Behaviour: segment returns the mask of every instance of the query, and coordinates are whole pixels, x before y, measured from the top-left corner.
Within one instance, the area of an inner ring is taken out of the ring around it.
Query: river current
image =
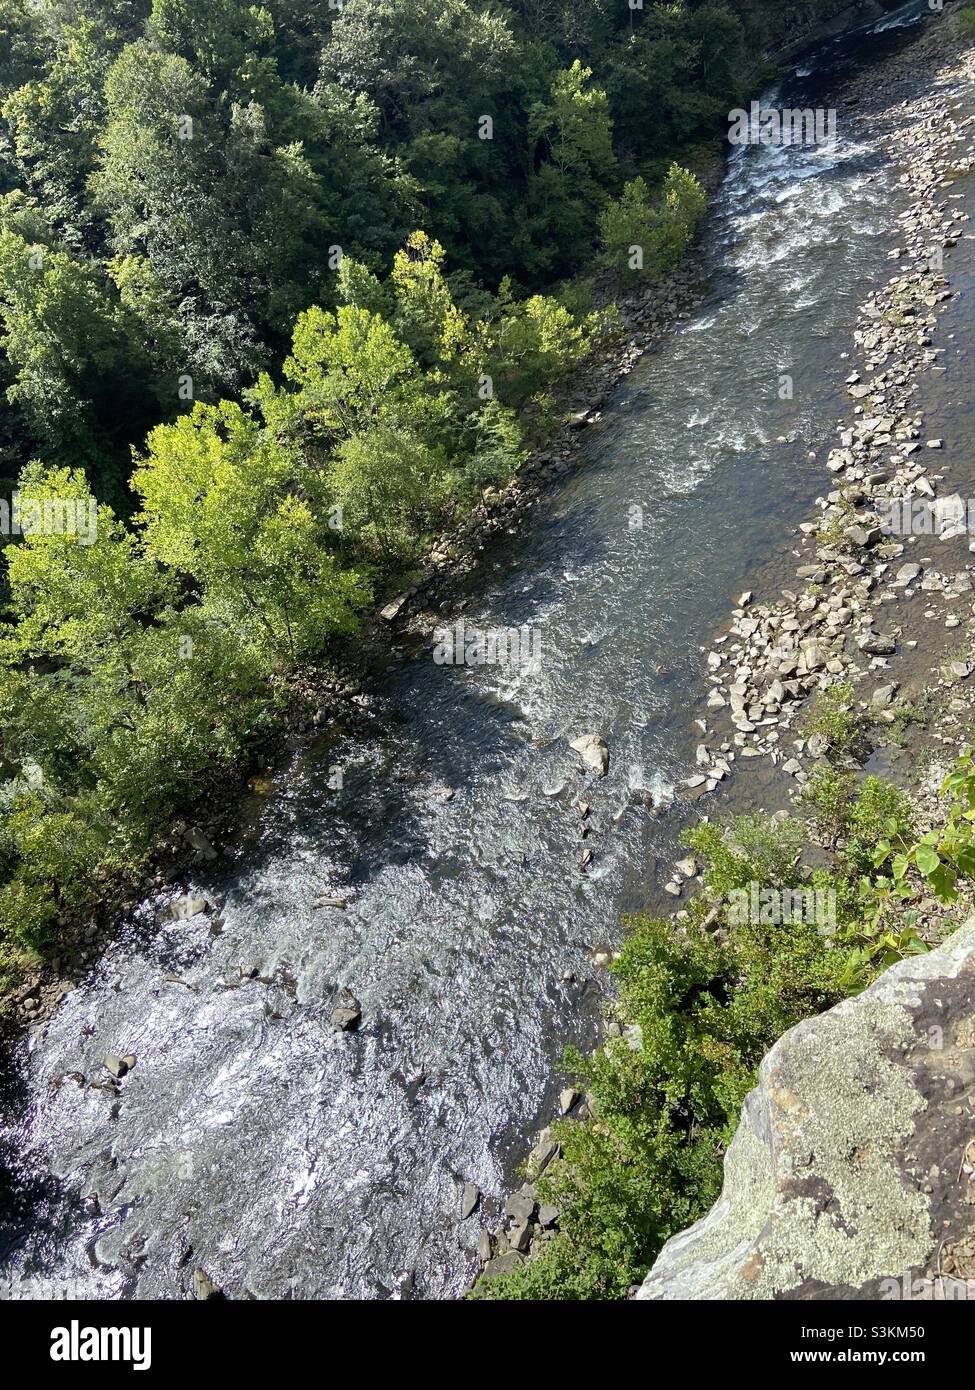
[[[701,306],[627,376],[587,439],[583,461],[483,563],[455,613],[470,629],[529,626],[542,642],[540,669],[437,665],[426,649],[359,696],[360,716],[278,771],[251,829],[195,887],[225,900],[219,936],[206,916],[168,923],[151,903],[122,929],[97,966],[17,1054],[1,1135],[7,1167],[0,1273],[3,1297],[183,1297],[197,1265],[233,1297],[324,1298],[450,1297],[465,1286],[480,1219],[503,1194],[535,1128],[553,1113],[564,1043],[592,1044],[607,981],[591,952],[621,939],[620,914],[643,906],[677,845],[668,799],[687,770],[689,706],[700,698],[705,647],[737,595],[823,490],[825,451],[844,406],[845,361],[858,303],[884,275],[899,203],[898,174],[872,142],[867,124],[840,106],[836,147],[736,148],[704,229],[708,287]],[[767,103],[826,105],[836,69],[884,50],[917,7],[806,56]],[[593,730],[605,737],[612,757],[606,779],[587,782],[567,741]],[[328,1020],[343,986],[362,1002],[358,1032],[335,1033]],[[105,1054],[137,1054],[117,1093],[99,1084]],[[472,1181],[486,1194],[477,1214],[458,1222],[458,1184]],[[323,893],[347,899],[345,909],[312,906]],[[582,840],[579,797],[592,805]]]

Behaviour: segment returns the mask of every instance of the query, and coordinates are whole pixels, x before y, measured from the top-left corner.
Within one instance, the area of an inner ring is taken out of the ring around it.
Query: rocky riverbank
[[[871,111],[857,116],[877,123],[890,158],[905,167],[900,180],[912,193],[912,204],[895,229],[898,244],[889,252],[898,272],[861,306],[847,386],[852,408],[825,463],[834,485],[820,501],[821,516],[803,524],[796,549],[795,587],[768,601],[747,593],[707,656],[708,696],[696,726],[706,741],[699,749],[700,769],[685,783],[685,794],[695,798],[714,790],[735,758],[767,757],[801,786],[824,749],[821,739],[794,736],[806,705],[832,686],[851,683],[871,724],[894,722],[905,677],[923,635],[935,624],[945,633],[940,666],[925,640],[921,654],[932,689],[953,692],[952,724],[971,706],[973,661],[950,653],[975,636],[971,613],[972,573],[960,494],[950,491],[952,464],[963,474],[968,458],[950,459],[943,440],[930,433],[916,399],[921,378],[938,368],[945,349],[934,345],[938,320],[956,296],[944,271],[969,222],[958,188],[975,166],[975,116],[964,104],[975,70],[975,54],[944,56],[954,30],[946,20],[943,31],[934,27],[880,82],[860,78],[846,98],[857,104],[871,96]],[[914,62],[944,59],[926,100],[905,103],[897,98]],[[888,523],[910,517],[916,534],[897,534]]]
[[[793,553],[795,584],[766,599],[759,585],[744,594],[706,657],[704,678],[711,689],[696,714],[697,766],[680,791],[686,801],[705,799],[745,763],[764,761],[785,778],[796,800],[828,748],[825,735],[809,731],[818,703],[831,688],[851,686],[859,723],[870,747],[882,747],[887,735],[923,721],[918,696],[925,691],[934,763],[916,797],[921,823],[936,823],[938,768],[960,752],[975,700],[975,609],[969,536],[958,516],[968,514],[957,488],[975,480],[970,457],[950,458],[944,440],[929,431],[918,398],[926,376],[944,371],[937,321],[957,297],[948,276],[952,253],[968,235],[964,181],[975,166],[975,118],[970,93],[975,70],[975,47],[964,36],[957,16],[945,15],[899,56],[855,78],[839,95],[846,119],[876,135],[901,173],[912,202],[894,229],[892,279],[861,304],[847,383],[851,413],[837,425],[837,443],[823,462],[833,487],[820,500],[820,515],[801,526]],[[767,1152],[769,1100],[758,1091],[729,1164],[727,1193],[710,1217],[670,1243],[639,1298],[763,1296],[760,1228],[779,1208],[777,1196],[751,1203],[762,1182],[772,1191],[778,1181],[766,1164],[747,1191],[740,1158],[745,1149]],[[482,1235],[479,1253],[486,1277],[503,1276],[548,1246],[559,1214],[538,1203],[532,1180],[559,1156],[558,1146],[544,1129],[527,1163],[529,1181],[506,1203],[504,1226]],[[873,990],[879,1000],[891,999],[906,980],[967,975],[970,932],[963,942],[882,977]],[[714,1292],[714,1268],[737,1240],[735,1220],[755,1225],[755,1273],[734,1276],[753,1280],[745,1292]],[[792,1297],[812,1296],[810,1286],[866,1284],[869,1274],[827,1276],[797,1256]],[[679,898],[697,877],[697,863],[689,856],[675,865],[666,891]],[[586,1096],[563,1091],[561,1113],[585,1122],[590,1112]],[[932,1112],[931,1134],[953,1151],[956,1136],[940,1110]],[[919,534],[897,535],[886,522],[906,506]],[[886,1078],[922,1105],[924,1086],[914,1086],[903,1070]],[[920,928],[942,920],[945,914],[932,900],[921,903]],[[922,1273],[931,1250],[917,1246],[900,1263]],[[868,1245],[884,1212],[877,1208],[857,1238]],[[929,67],[933,74],[926,96],[916,99],[916,73]],[[817,1032],[813,1022],[782,1041],[782,1051]],[[628,1025],[614,1019],[608,1031],[617,1037]],[[805,1190],[786,1186],[799,1207]],[[666,1291],[678,1270],[677,1292]]]

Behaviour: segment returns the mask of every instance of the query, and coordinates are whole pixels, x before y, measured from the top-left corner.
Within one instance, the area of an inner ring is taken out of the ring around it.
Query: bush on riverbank
[[[626,184],[619,199],[608,203],[600,217],[601,262],[623,280],[629,273],[639,277],[653,279],[676,266],[692,241],[706,208],[706,197],[695,175],[675,164],[671,164],[658,201],[654,201],[643,177]]]
[[[861,990],[894,959],[928,946],[911,928],[893,936],[890,921],[878,921],[869,904],[884,901],[887,881],[875,851],[887,828],[909,839],[913,832],[908,797],[880,779],[868,777],[858,790],[850,789],[843,816],[828,826],[837,850],[831,866],[808,871],[801,866],[806,831],[799,821],[740,818],[726,826],[703,822],[685,840],[706,863],[703,891],[693,899],[687,921],[634,918],[612,969],[620,989],[616,1013],[629,1026],[589,1058],[567,1052],[566,1069],[589,1098],[592,1118],[552,1126],[562,1154],[535,1183],[539,1199],[560,1208],[560,1233],[539,1253],[509,1276],[480,1280],[473,1296],[490,1300],[622,1298],[643,1277],[663,1243],[704,1214],[720,1193],[722,1159],[763,1055],[788,1028]],[[767,905],[766,890],[774,890],[773,903],[789,891],[816,892],[828,920],[740,910],[742,900]]]

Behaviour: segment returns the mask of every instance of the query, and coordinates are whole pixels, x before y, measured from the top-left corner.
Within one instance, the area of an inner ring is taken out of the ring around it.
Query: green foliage
[[[862,731],[863,721],[854,705],[854,689],[851,683],[837,683],[820,692],[811,714],[802,731],[807,738],[818,735],[826,741],[826,751],[835,755],[848,754],[856,743]]]
[[[331,549],[327,493],[319,473],[305,463],[298,449],[273,439],[243,408],[226,401],[215,407],[200,405],[173,425],[159,427],[148,436],[146,458],[133,476],[133,486],[141,497],[146,555],[178,578],[194,583],[202,616],[224,627],[268,674],[293,667],[300,661],[318,655],[331,637],[354,630],[356,610],[368,599],[368,590],[353,570],[343,570]]]
[[[664,1241],[700,1217],[719,1195],[722,1159],[763,1054],[789,1027],[863,989],[891,961],[927,948],[898,898],[900,921],[885,920],[876,905],[887,902],[885,877],[876,873],[895,849],[882,835],[906,844],[913,833],[910,801],[899,789],[870,776],[856,789],[854,776],[823,765],[806,795],[821,819],[836,850],[834,865],[810,872],[801,865],[806,828],[795,818],[740,817],[725,825],[703,822],[685,836],[685,844],[704,860],[703,892],[692,900],[686,922],[634,919],[613,970],[620,988],[616,1014],[629,1025],[590,1058],[568,1052],[565,1068],[589,1100],[592,1117],[585,1122],[561,1121],[552,1128],[562,1154],[535,1183],[538,1197],[560,1208],[558,1237],[508,1277],[480,1280],[473,1297],[492,1300],[621,1298],[644,1275]],[[737,889],[811,890],[835,896],[835,920],[814,923],[794,914],[777,924],[731,909]],[[955,808],[943,833],[919,842],[966,874],[975,867],[975,851],[960,849],[975,819],[975,764],[966,762],[945,783]],[[914,860],[935,871],[921,847]],[[897,860],[893,873],[903,880],[907,870]]]
[[[562,1122],[554,1128],[563,1156],[536,1185],[542,1197],[560,1207],[560,1233],[550,1247],[507,1279],[479,1283],[478,1297],[493,1299],[604,1299],[624,1297],[629,1286],[643,1276],[663,1242],[701,1215],[719,1194],[722,1157],[762,1055],[786,1028],[843,997],[838,982],[844,957],[811,927],[733,928],[721,943],[697,923],[680,936],[671,922],[643,918],[633,921],[614,970],[619,986],[619,1012],[632,1023],[626,1037],[610,1041],[588,1061],[570,1053],[565,1062],[589,1096],[595,1118],[585,1123]]]
[[[503,483],[525,456],[521,426],[512,408],[477,392],[486,370],[517,397],[549,384],[590,349],[599,321],[577,322],[566,308],[540,295],[518,302],[508,287],[475,330],[452,299],[439,244],[416,232],[384,282],[356,262],[345,264],[342,302],[333,313],[315,305],[299,316],[280,386],[263,374],[247,402],[201,403],[149,432],[130,481],[139,508],[128,525],[93,495],[83,471],[28,465],[20,478],[21,514],[43,519],[6,551],[10,605],[0,642],[0,718],[10,773],[0,820],[8,883],[0,898],[0,938],[11,949],[40,949],[63,921],[95,901],[98,883],[137,871],[162,826],[199,792],[201,775],[232,767],[255,737],[273,727],[298,676],[335,638],[353,632],[377,576],[382,583],[423,554],[432,533],[487,486]],[[156,326],[158,356],[181,327],[147,257],[122,255],[111,264],[118,300],[109,299],[67,253],[43,250],[40,269],[22,268],[30,243],[10,228],[0,235],[0,293],[22,294],[30,310],[15,318],[7,349],[34,375],[15,382],[10,395],[30,407],[51,441],[89,424],[77,409],[81,378],[115,371],[122,349],[112,330],[130,314]],[[59,352],[53,346],[54,319],[63,326]],[[22,227],[30,209],[17,204],[14,219]]]
[[[889,890],[897,898],[911,895],[908,879],[910,870],[916,871],[940,901],[951,904],[959,895],[959,879],[975,879],[975,762],[971,750],[966,751],[944,781],[940,792],[950,800],[944,824],[927,832],[914,842],[912,822],[905,817],[890,816],[883,823],[884,835],[875,841],[871,862],[873,868],[890,868]]]
[[[85,461],[95,475],[102,475],[105,452],[117,450],[121,433],[131,427],[132,419],[148,421],[148,403],[140,388],[141,352],[123,308],[78,260],[41,242],[31,242],[9,226],[0,231],[0,342],[14,377],[6,398],[19,406],[35,438],[44,445],[50,458],[66,462]]]
[[[737,92],[756,23],[776,28],[770,4],[650,5],[638,13],[603,0],[582,10],[564,0],[495,6],[463,0],[359,0],[340,8],[325,0],[216,1],[203,6],[184,0],[0,0],[0,199],[14,195],[44,214],[39,239],[51,259],[42,304],[8,264],[3,274],[1,386],[20,407],[12,423],[20,465],[42,449],[50,463],[84,464],[101,497],[123,506],[128,452],[154,423],[172,421],[186,400],[216,401],[280,367],[296,317],[314,303],[328,311],[353,302],[386,320],[425,370],[436,364],[469,399],[491,345],[506,408],[545,392],[519,369],[520,337],[553,325],[532,325],[535,291],[590,264],[602,217],[605,255],[640,242],[649,274],[675,263],[704,206],[695,179],[672,161],[683,145],[719,130]],[[521,311],[512,332],[499,299],[487,305],[506,277]],[[445,295],[437,241],[468,285]],[[385,299],[365,298],[369,280],[394,265]],[[394,254],[417,225],[431,240]],[[452,322],[435,325],[437,295],[451,304]]]
[[[788,819],[771,822],[763,815],[737,817],[729,827],[713,822],[705,822],[691,829],[685,837],[686,846],[705,857],[704,880],[707,888],[717,898],[723,900],[734,890],[743,889],[753,882],[776,887],[791,886],[795,880],[795,867],[807,835],[800,821]]]
[[[807,785],[802,791],[802,799],[813,811],[820,843],[831,850],[835,849],[848,826],[856,788],[856,777],[852,771],[841,771],[828,762],[821,762],[813,768]]]
[[[600,217],[601,259],[606,266],[622,275],[629,271],[641,277],[654,278],[675,266],[685,252],[706,209],[706,197],[696,177],[687,170],[672,163],[663,186],[659,201],[654,205],[646,181],[641,177],[626,184],[619,199],[608,203]]]

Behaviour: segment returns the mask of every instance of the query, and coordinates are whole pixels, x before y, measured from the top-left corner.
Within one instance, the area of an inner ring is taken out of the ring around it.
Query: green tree
[[[93,272],[66,253],[28,240],[9,227],[0,232],[0,341],[14,375],[6,396],[20,408],[34,436],[43,443],[53,459],[85,461],[96,478],[107,487],[117,480],[118,459],[133,430],[146,423],[153,408],[145,388],[146,361],[122,306],[108,294]]]
[[[619,199],[609,203],[600,217],[601,247],[600,258],[605,265],[623,275],[633,274],[652,278],[675,266],[685,252],[706,209],[706,198],[695,175],[675,164],[670,167],[658,201],[654,205],[646,181],[641,177],[626,184]]]
[[[146,453],[132,479],[141,501],[147,555],[196,587],[203,613],[224,623],[269,673],[289,671],[299,660],[317,657],[330,637],[355,629],[355,612],[368,598],[368,590],[357,574],[342,568],[330,545],[329,498],[320,475],[303,461],[299,450],[270,436],[253,416],[229,401],[213,406],[198,404],[189,415],[149,433]]]
[[[613,131],[606,92],[591,83],[592,71],[577,60],[569,68],[556,74],[547,103],[536,103],[531,112],[528,133],[536,171],[529,180],[526,212],[527,234],[537,251],[537,262],[549,276],[568,273],[586,259],[595,237],[597,215],[614,181],[616,161],[613,146]]]

